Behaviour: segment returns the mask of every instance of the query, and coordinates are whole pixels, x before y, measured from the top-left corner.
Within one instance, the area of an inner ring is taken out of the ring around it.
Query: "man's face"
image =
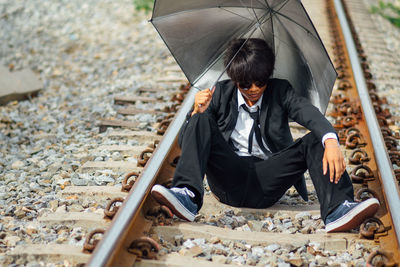
[[[263,94],[266,88],[266,84],[264,84],[259,82],[255,82],[253,83],[244,84],[238,83],[237,86],[238,88],[244,98],[246,103],[250,106],[253,106],[260,98]]]

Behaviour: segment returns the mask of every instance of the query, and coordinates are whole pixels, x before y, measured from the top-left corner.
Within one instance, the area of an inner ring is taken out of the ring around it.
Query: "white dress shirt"
[[[266,159],[269,157],[263,153],[256,139],[254,134],[253,137],[253,145],[251,154],[248,153],[248,138],[253,125],[254,120],[251,118],[249,113],[243,109],[242,105],[245,104],[248,108],[250,112],[254,112],[258,109],[260,112],[263,95],[260,98],[253,106],[249,107],[246,103],[242,95],[239,90],[237,90],[238,108],[238,118],[234,129],[230,137],[233,144],[236,149],[236,153],[240,156],[255,156],[262,159]],[[326,139],[332,138],[337,140],[336,133],[328,133],[323,136],[322,141],[323,146]],[[270,151],[263,137],[262,138],[263,143],[266,149]]]

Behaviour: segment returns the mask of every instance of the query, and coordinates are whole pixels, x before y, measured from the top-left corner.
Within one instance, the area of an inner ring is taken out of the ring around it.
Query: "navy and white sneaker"
[[[161,185],[154,185],[151,191],[151,195],[161,204],[166,206],[178,217],[184,220],[193,222],[197,213],[197,206],[192,200],[195,196],[193,192],[186,188],[187,187],[181,188],[173,187],[169,189]]]
[[[374,198],[370,198],[362,202],[350,202],[346,200],[331,213],[327,217],[325,223],[326,227],[325,228],[327,232],[337,232],[348,231],[357,227],[366,219],[372,217],[377,212],[380,205],[378,199]]]

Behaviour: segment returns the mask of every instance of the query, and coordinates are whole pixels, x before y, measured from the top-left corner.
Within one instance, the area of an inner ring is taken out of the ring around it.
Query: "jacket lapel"
[[[229,106],[230,104],[230,108],[228,109],[232,112],[228,115],[228,124],[226,128],[228,130],[224,132],[224,137],[226,141],[228,141],[235,127],[238,116],[238,104],[237,93],[237,89],[235,86],[233,90],[233,94]]]
[[[267,115],[269,107],[268,101],[269,99],[269,94],[265,91],[263,96],[260,113],[260,122],[261,134],[262,136],[266,136],[266,132],[265,131],[266,127],[268,127],[267,122]],[[268,86],[267,89],[265,90],[268,90]]]
[[[267,128],[268,130],[269,124],[269,120],[267,120],[267,117],[271,103],[270,102],[271,95],[268,91],[272,85],[271,83],[268,83],[265,91],[263,96],[260,113],[260,128],[262,137],[264,137],[267,144],[271,152],[276,152],[276,149],[274,145],[271,141],[269,136],[266,131]]]

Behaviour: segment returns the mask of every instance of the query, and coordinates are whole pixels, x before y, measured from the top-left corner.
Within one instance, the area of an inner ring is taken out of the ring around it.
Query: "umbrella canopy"
[[[192,85],[200,89],[209,88],[219,79],[226,79],[230,78],[224,73],[223,55],[230,40],[238,38],[262,38],[270,45],[276,55],[276,62],[273,77],[287,79],[299,94],[310,99],[313,104],[325,113],[337,74],[320,38],[300,0],[187,0],[183,1],[173,0],[155,0],[151,22],[157,30],[184,73]]]

